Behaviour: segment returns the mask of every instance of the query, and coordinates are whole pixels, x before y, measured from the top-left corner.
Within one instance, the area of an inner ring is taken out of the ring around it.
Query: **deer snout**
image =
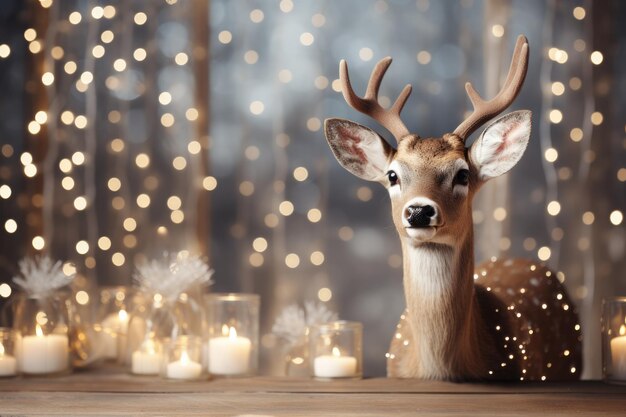
[[[412,227],[416,228],[434,226],[438,225],[438,219],[439,217],[436,203],[428,199],[422,198],[411,200],[404,208],[403,213],[403,222],[406,227]]]

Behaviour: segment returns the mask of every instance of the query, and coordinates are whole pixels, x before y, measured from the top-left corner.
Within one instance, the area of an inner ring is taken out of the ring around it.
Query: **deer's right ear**
[[[386,174],[387,167],[393,154],[393,149],[389,143],[374,131],[357,123],[343,119],[334,118],[325,120],[325,135],[331,149],[336,158],[343,167],[356,176],[369,181],[381,181]]]

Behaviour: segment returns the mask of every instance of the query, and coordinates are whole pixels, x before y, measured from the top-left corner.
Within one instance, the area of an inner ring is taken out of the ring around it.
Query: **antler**
[[[500,113],[510,105],[519,93],[525,78],[528,66],[528,42],[525,36],[520,35],[517,40],[508,74],[504,84],[500,91],[495,97],[488,101],[483,100],[469,82],[466,83],[465,88],[474,109],[470,116],[463,121],[454,131],[454,134],[465,140],[473,132],[484,123]]]
[[[343,96],[347,103],[354,109],[371,117],[392,133],[398,142],[405,136],[410,133],[400,118],[400,114],[410,94],[412,89],[411,85],[406,85],[392,106],[387,110],[382,107],[378,102],[378,94],[381,81],[392,61],[391,57],[386,57],[378,62],[373,70],[369,80],[365,96],[362,98],[355,94],[350,83],[348,72],[347,64],[345,60],[341,60],[340,65],[340,78]]]

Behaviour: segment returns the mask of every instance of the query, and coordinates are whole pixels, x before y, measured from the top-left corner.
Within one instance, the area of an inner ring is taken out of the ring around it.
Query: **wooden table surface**
[[[178,382],[146,377],[135,377],[113,369],[102,369],[95,371],[84,371],[65,376],[52,378],[20,378],[0,379],[0,416],[18,416],[33,415],[94,416],[189,415],[254,417],[279,416],[410,416],[482,415],[497,416],[539,415],[571,415],[626,416],[626,386],[609,385],[596,381],[581,381],[576,383],[498,384],[454,383],[376,378],[371,379],[327,382],[304,379],[261,377],[238,379],[220,379],[192,382]]]

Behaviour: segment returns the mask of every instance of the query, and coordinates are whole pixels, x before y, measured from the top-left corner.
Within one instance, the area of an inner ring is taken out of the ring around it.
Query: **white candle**
[[[20,355],[20,367],[22,372],[30,374],[44,374],[60,372],[68,369],[69,359],[69,351],[68,347],[69,341],[67,335],[54,334],[44,335],[40,326],[36,324],[36,335],[32,336],[24,336],[22,339]]]
[[[202,366],[201,364],[190,359],[186,351],[183,351],[181,355],[180,360],[172,362],[167,365],[167,377],[173,379],[195,379],[199,377],[202,371]]]
[[[124,349],[124,347],[119,347],[118,339],[121,341],[120,334],[126,332],[128,324],[128,315],[126,311],[122,309],[116,314],[111,314],[104,319],[101,324],[102,330],[100,340],[102,352],[102,356],[108,359],[116,359],[120,351]]]
[[[223,330],[228,329],[228,336],[211,338],[208,343],[209,350],[208,355],[209,366],[208,369],[211,374],[224,375],[236,375],[248,373],[251,349],[251,342],[249,338],[237,336],[236,328],[226,326]]]
[[[155,349],[155,342],[151,340],[147,340],[141,348],[133,353],[131,361],[132,363],[131,370],[133,374],[144,375],[159,375],[163,358],[160,352]]]
[[[626,325],[621,325],[619,333],[621,335],[611,339],[610,344],[612,363],[612,375],[617,379],[626,381]]]
[[[0,377],[8,376],[12,376],[16,375],[17,371],[17,362],[16,358],[12,356],[5,353],[5,349],[2,343],[0,343]]]
[[[351,377],[356,375],[357,367],[357,361],[355,357],[349,356],[342,356],[338,348],[333,346],[332,355],[323,355],[319,356],[314,359],[314,373],[316,377],[327,378]]]

